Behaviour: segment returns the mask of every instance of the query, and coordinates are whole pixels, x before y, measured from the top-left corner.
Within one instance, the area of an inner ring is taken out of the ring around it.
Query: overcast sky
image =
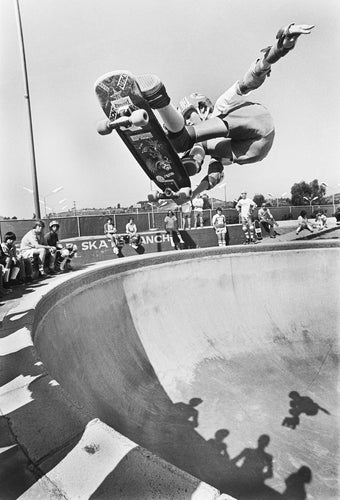
[[[120,2],[116,0],[20,0],[26,50],[40,196],[56,211],[67,204],[70,209],[75,201],[78,208],[129,205],[146,198],[150,190],[150,182],[116,134],[102,137],[96,133],[96,123],[104,117],[94,94],[93,84],[100,75],[116,69],[127,69],[136,74],[150,72],[157,73],[165,83],[173,102],[194,91],[204,93],[214,100],[243,74],[262,48],[272,43],[279,28],[291,22],[317,25],[310,36],[300,37],[295,49],[273,67],[271,76],[260,89],[253,93],[252,98],[266,105],[273,115],[276,127],[276,136],[272,150],[263,162],[246,166],[233,165],[225,169],[228,200],[232,200],[245,188],[251,197],[256,193],[280,195],[301,179],[307,182],[317,178],[333,187],[340,182],[340,172],[337,160],[340,150],[340,103],[339,92],[340,70],[340,1],[333,0],[152,0]],[[0,216],[31,217],[34,210],[32,195],[22,187],[32,188],[27,112],[14,0],[0,0],[0,149],[1,183]],[[223,199],[224,191],[215,187],[213,195]],[[48,194],[59,185],[64,189],[53,195]]]

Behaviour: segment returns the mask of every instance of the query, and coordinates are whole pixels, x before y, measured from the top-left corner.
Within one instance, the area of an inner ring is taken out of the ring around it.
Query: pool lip
[[[179,251],[174,251],[130,257],[91,264],[85,268],[68,274],[54,277],[32,293],[22,298],[13,308],[8,310],[3,319],[1,331],[4,338],[24,329],[33,338],[33,345],[28,343],[23,347],[25,355],[22,359],[22,366],[16,366],[15,371],[19,374],[33,374],[37,379],[23,377],[22,383],[27,384],[27,388],[40,386],[40,395],[38,412],[46,435],[56,433],[51,428],[53,424],[47,419],[55,412],[55,418],[61,419],[59,427],[63,431],[57,436],[51,436],[51,442],[35,444],[35,440],[41,440],[39,426],[33,427],[26,422],[24,407],[10,413],[8,419],[10,421],[13,442],[17,446],[21,461],[26,460],[25,467],[30,478],[29,482],[34,483],[38,477],[48,473],[51,464],[59,463],[72,443],[78,440],[91,417],[74,403],[61,387],[57,399],[48,400],[53,388],[53,381],[45,367],[38,358],[34,345],[34,334],[37,326],[50,307],[58,298],[89,284],[111,276],[151,266],[191,259],[250,254],[256,253],[316,250],[326,250],[340,247],[340,241],[319,240],[311,242],[307,240],[263,245],[244,245],[222,248],[209,248]],[[28,404],[28,416],[35,417],[34,411],[30,416]],[[22,384],[16,391],[24,389]]]

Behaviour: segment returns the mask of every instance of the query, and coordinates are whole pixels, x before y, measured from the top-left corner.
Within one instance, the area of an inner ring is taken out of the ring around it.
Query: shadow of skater
[[[221,429],[215,432],[215,438],[210,439],[206,442],[211,445],[214,450],[220,455],[228,459],[229,459],[229,455],[227,451],[227,446],[225,442],[224,444],[224,440],[230,433],[230,431],[226,429]]]
[[[257,490],[263,486],[265,480],[271,478],[273,475],[273,457],[264,450],[269,445],[270,439],[268,435],[264,434],[259,437],[257,448],[246,448],[238,455],[230,461],[236,465],[242,461],[240,468],[244,482],[248,491],[253,490]]]
[[[305,396],[300,396],[297,391],[291,391],[288,396],[291,398],[290,404],[290,408],[289,412],[291,415],[291,417],[285,417],[281,425],[294,429],[300,424],[300,415],[304,413],[308,416],[316,416],[319,410],[329,415],[331,414],[325,409],[321,407],[316,403],[309,397]]]
[[[306,500],[307,496],[305,485],[311,482],[312,478],[312,473],[308,466],[302,466],[297,472],[293,473],[285,479],[286,488],[282,495],[284,500]]]
[[[175,410],[179,411],[179,416],[182,421],[190,423],[194,428],[198,427],[198,411],[195,407],[202,403],[204,401],[199,398],[191,398],[188,404],[183,402],[179,402],[174,404]]]

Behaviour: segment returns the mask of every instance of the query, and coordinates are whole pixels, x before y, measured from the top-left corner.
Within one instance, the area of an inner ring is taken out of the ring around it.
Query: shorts
[[[267,156],[272,146],[275,134],[274,122],[269,112],[266,107],[260,104],[250,102],[246,102],[235,109],[234,109],[221,118],[228,123],[230,144],[233,155],[233,162],[240,164],[254,163],[260,161]]]
[[[39,249],[35,248],[33,248],[29,249],[21,250],[21,256],[25,259],[32,259],[35,255],[39,253]]]

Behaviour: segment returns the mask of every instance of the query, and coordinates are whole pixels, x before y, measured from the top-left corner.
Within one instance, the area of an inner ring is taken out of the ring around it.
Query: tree
[[[315,197],[319,198],[318,199],[319,203],[322,203],[324,198],[326,189],[324,185],[320,185],[318,180],[316,179],[307,184],[305,181],[300,181],[299,183],[295,183],[291,188],[291,195],[292,205],[297,206],[306,204],[307,202],[304,197],[311,200]]]
[[[261,194],[255,194],[253,198],[253,200],[256,204],[258,207],[262,206],[262,205],[265,201],[265,197]]]

